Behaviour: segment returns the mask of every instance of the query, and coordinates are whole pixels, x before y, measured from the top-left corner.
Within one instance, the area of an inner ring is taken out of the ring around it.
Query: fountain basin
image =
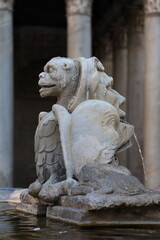
[[[159,228],[160,224],[160,209],[158,205],[156,206],[151,205],[144,207],[118,207],[115,209],[102,209],[99,211],[94,210],[90,211],[62,206],[49,206],[47,209],[47,218],[24,213],[16,210],[17,206],[20,201],[20,193],[24,190],[20,189],[0,189],[0,239],[24,238],[29,239],[37,238],[41,240],[45,238],[49,240],[54,238],[56,240],[62,239],[62,240],[75,238],[88,240],[91,239],[107,239],[116,240],[120,239],[133,240],[136,238],[137,240],[146,239],[159,239],[160,232]],[[98,226],[96,222],[98,218],[104,218],[104,221],[108,221],[107,225],[102,222]],[[81,228],[77,228],[76,225],[69,225],[65,223],[73,223],[73,218]],[[88,225],[88,218],[92,223],[93,228],[90,228],[90,222]],[[103,225],[106,228],[99,228]],[[66,214],[68,219],[65,218]],[[62,219],[63,223],[60,222]]]
[[[160,196],[159,192],[150,192],[137,195],[129,196],[118,195],[114,194],[103,194],[91,193],[85,196],[62,196],[58,203],[54,205],[53,204],[38,202],[38,199],[33,199],[29,197],[30,203],[25,200],[20,203],[18,203],[16,209],[18,211],[38,216],[46,216],[46,218],[71,224],[79,225],[77,226],[82,227],[93,227],[97,226],[104,227],[111,227],[110,226],[114,227],[121,226],[125,227],[138,226],[144,227],[153,226],[160,226]]]

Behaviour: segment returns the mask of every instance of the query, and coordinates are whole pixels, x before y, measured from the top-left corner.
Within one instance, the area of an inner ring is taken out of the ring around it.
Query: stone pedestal
[[[145,137],[145,161],[147,173],[148,183],[150,188],[157,189],[155,188],[160,188],[160,0],[146,0],[145,11],[146,9],[145,16],[145,58],[146,62],[145,79],[145,101],[144,99],[145,105]]]
[[[10,187],[12,184],[12,176],[13,144],[13,50],[12,15],[12,11],[13,1],[11,0],[3,1],[5,0],[0,0],[0,87],[0,144],[0,187]]]
[[[54,207],[50,206],[47,209],[47,217],[50,219],[61,221],[71,224],[73,224],[77,225],[81,227],[105,227],[103,226],[112,227],[140,227],[159,226],[160,222],[160,207],[158,206],[146,207],[134,207],[126,208],[128,207],[114,208],[97,210],[93,211],[89,211],[82,209],[78,209],[70,207],[52,206]]]
[[[61,206],[48,206],[46,216],[51,219],[62,221],[68,223],[75,224],[79,226],[85,227],[89,226],[93,227],[94,226],[131,226],[153,226],[160,224],[160,205],[159,207],[160,200],[160,196],[158,192],[153,192],[149,192],[131,196],[115,194],[97,194],[91,193],[86,196],[65,196],[61,197]]]
[[[143,148],[143,127],[144,123],[143,114],[144,105],[143,107],[144,99],[144,43],[143,20],[143,13],[137,8],[129,9],[130,13],[129,19],[128,36],[128,85],[127,108],[127,119],[129,123],[134,125],[136,134],[142,148]],[[133,137],[132,143],[133,141],[133,146],[129,149],[128,154],[128,168],[132,171],[133,175],[137,176],[143,182],[143,172],[142,161],[135,141]]]
[[[77,57],[87,57],[87,58],[91,57],[91,47],[92,49],[91,42],[91,14],[92,0],[84,0],[80,1],[76,0],[66,0],[67,23],[67,27],[68,31],[67,30],[68,45],[67,43],[68,49],[68,57],[74,58]]]
[[[17,204],[16,210],[20,212],[25,212],[23,213],[31,214],[37,216],[46,216],[46,211],[48,204],[43,202],[37,198],[35,198],[28,194],[28,189],[25,189],[21,192],[20,197],[21,202]]]
[[[20,212],[26,213],[27,214],[31,214],[37,216],[46,216],[46,213],[47,205],[41,204],[31,204],[25,203],[21,203],[17,205],[16,210]]]
[[[144,188],[144,192],[137,194],[127,195],[112,193],[114,194],[108,194],[96,193],[92,192],[86,195],[64,196],[60,197],[57,203],[47,203],[43,202],[39,199],[31,197],[26,189],[21,195],[21,202],[16,206],[16,210],[18,211],[37,216],[46,216],[47,218],[68,223],[77,225],[81,227],[108,226],[113,226],[111,227],[120,226],[126,227],[133,226],[160,226],[160,196],[159,192],[154,191]],[[133,185],[133,194],[135,189]]]

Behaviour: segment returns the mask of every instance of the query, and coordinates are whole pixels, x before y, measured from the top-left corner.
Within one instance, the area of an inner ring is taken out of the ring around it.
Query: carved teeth
[[[41,85],[41,88],[51,88],[57,86],[54,84],[52,85]]]
[[[43,85],[39,86],[41,87],[39,91],[40,93],[48,89],[56,87],[56,85],[54,84],[52,85]]]

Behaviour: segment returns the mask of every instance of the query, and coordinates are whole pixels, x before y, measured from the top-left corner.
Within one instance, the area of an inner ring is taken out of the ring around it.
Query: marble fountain
[[[57,96],[57,103],[53,105],[50,112],[41,112],[39,115],[39,121],[35,135],[35,158],[37,177],[36,181],[31,183],[28,189],[18,189],[14,191],[11,189],[7,191],[3,190],[1,203],[14,203],[14,210],[19,214],[23,213],[33,215],[34,218],[42,216],[49,220],[58,221],[76,225],[80,227],[139,227],[160,226],[160,193],[147,188],[135,177],[131,174],[130,170],[123,166],[120,167],[116,154],[131,147],[131,138],[134,133],[134,126],[124,122],[125,112],[121,110],[121,106],[126,99],[113,89],[113,78],[107,75],[101,62],[95,57],[87,59],[81,57],[76,59],[72,59],[60,57],[54,57],[44,67],[44,71],[39,75],[40,97]]]

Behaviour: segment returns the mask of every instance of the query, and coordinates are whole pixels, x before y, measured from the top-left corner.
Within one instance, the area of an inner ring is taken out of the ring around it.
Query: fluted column
[[[74,58],[77,57],[87,57],[87,58],[91,57],[91,48],[92,50],[91,41],[91,18],[92,4],[92,0],[66,0],[67,23],[67,45],[68,57]]]
[[[145,57],[146,61],[145,80],[145,139],[145,158],[147,174],[148,181],[149,187],[155,189],[160,187],[160,0],[146,0],[145,3]]]
[[[13,0],[0,0],[0,187],[10,187],[12,184],[12,169],[13,147],[13,65],[13,49],[12,26],[12,12]]]
[[[128,23],[129,21],[128,32],[128,85],[127,108],[127,116],[128,122],[134,125],[136,134],[139,141],[141,147],[143,148],[143,128],[144,124],[143,113],[144,105],[143,107],[144,99],[144,13],[137,7],[128,10],[129,14],[129,18]],[[132,147],[128,150],[128,166],[131,170],[133,174],[137,176],[143,182],[143,174],[142,161],[135,141],[133,137],[133,143]]]

